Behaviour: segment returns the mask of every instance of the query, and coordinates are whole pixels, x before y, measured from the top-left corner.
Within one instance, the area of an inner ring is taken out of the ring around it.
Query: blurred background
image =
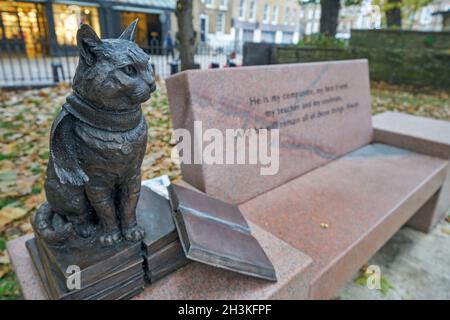
[[[158,89],[142,107],[150,130],[148,145],[142,168],[142,178],[147,179],[166,174],[174,181],[180,178],[180,166],[170,159],[174,142],[171,138],[172,129],[164,79],[185,69],[223,68],[273,64],[363,58],[369,59],[372,102],[372,112],[396,111],[450,121],[450,0],[174,0],[26,0],[16,1],[0,0],[0,299],[15,299],[20,297],[20,291],[5,248],[7,241],[32,231],[29,218],[45,200],[43,186],[49,154],[48,140],[51,124],[71,90],[70,86],[78,60],[76,34],[80,23],[87,23],[103,38],[116,38],[134,19],[139,18],[136,42],[150,55],[158,81]],[[395,299],[436,297],[449,298],[450,277],[433,267],[438,259],[430,259],[424,254],[438,248],[447,253],[450,243],[450,213],[446,221],[442,222],[433,234],[416,246],[421,254],[415,255],[410,267],[428,273],[426,278],[435,279],[439,286],[415,286],[413,276],[407,282],[402,275],[411,273],[380,253],[374,259],[388,273],[382,292],[371,292],[367,298]],[[343,298],[365,297],[357,280],[344,289]],[[387,244],[385,252],[398,252],[395,239]],[[448,254],[441,259],[447,267],[450,258]],[[420,261],[429,261],[428,267]]]
[[[103,38],[117,37],[130,22],[139,17],[137,43],[151,55],[156,74],[163,79],[180,69],[178,57],[185,46],[177,30],[192,30],[189,45],[194,48],[194,68],[202,68],[313,61],[336,59],[368,58],[371,66],[371,79],[396,83],[448,87],[450,83],[447,75],[450,71],[450,0],[229,0],[203,0],[181,1],[169,0],[36,0],[10,1],[0,0],[0,87],[11,88],[46,86],[72,79],[78,58],[76,46],[76,33],[80,23],[88,23]],[[182,14],[189,9],[191,27],[177,24],[178,14]]]

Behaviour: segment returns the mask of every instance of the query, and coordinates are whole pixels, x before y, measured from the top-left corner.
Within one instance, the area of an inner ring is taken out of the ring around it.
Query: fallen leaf
[[[31,210],[35,208],[41,204],[45,201],[45,195],[42,191],[41,193],[34,195],[30,197],[24,202],[24,206],[27,210]]]
[[[32,226],[30,222],[24,222],[19,225],[20,230],[25,233],[29,233],[33,231]]]
[[[1,253],[0,254],[0,264],[9,264],[10,262],[9,257],[6,251],[5,251]]]
[[[0,210],[0,228],[2,228],[7,224],[26,215],[28,211],[22,208],[16,207],[5,207]]]

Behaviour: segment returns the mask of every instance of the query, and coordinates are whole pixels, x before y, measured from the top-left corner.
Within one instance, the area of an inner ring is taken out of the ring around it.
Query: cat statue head
[[[135,108],[145,101],[149,99],[151,94],[156,88],[153,71],[148,56],[134,41],[136,34],[137,21],[135,19],[117,39],[100,39],[93,29],[88,24],[82,24],[77,33],[77,43],[80,53],[80,58],[75,74],[72,87],[77,95],[90,104],[105,111],[116,112],[125,112]]]

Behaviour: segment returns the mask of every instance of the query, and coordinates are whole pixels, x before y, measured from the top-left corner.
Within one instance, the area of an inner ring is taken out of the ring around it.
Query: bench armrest
[[[415,116],[393,112],[387,112],[373,116],[374,137],[374,141],[383,143],[429,155],[446,159],[450,159],[450,122]]]

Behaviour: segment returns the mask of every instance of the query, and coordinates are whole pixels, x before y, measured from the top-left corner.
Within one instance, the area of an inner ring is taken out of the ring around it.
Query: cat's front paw
[[[115,230],[111,232],[106,232],[102,234],[99,238],[100,244],[105,247],[108,247],[118,243],[121,242],[122,238],[121,234],[119,230]]]
[[[126,240],[130,241],[135,242],[139,241],[143,239],[145,235],[145,232],[143,228],[136,224],[137,225],[135,225],[131,227],[127,227],[123,228],[122,233]]]
[[[75,224],[74,227],[77,234],[83,238],[88,238],[92,236],[93,236],[96,231],[96,227],[92,223],[85,221],[87,222],[83,222]]]

